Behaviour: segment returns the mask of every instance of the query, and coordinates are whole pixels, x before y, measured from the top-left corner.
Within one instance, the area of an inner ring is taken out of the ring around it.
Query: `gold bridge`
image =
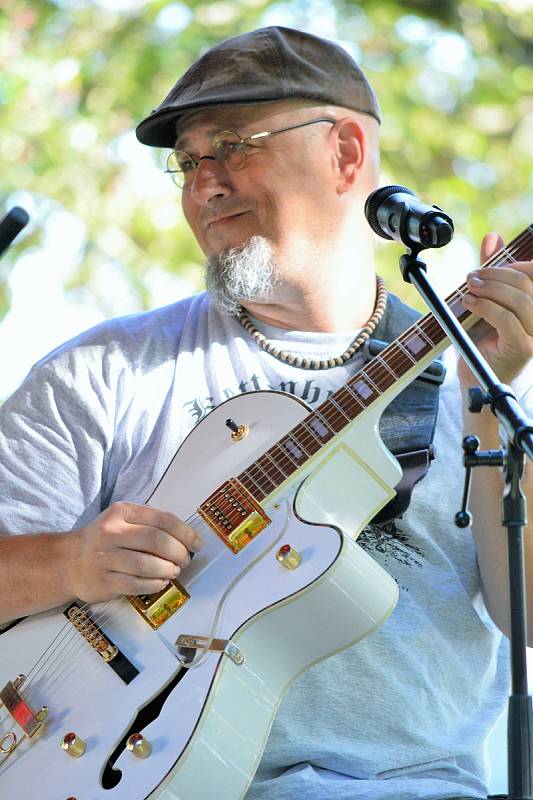
[[[90,615],[88,607],[80,607],[75,600],[62,612],[87,643],[106,663],[119,677],[124,683],[129,684],[140,672],[126,656],[101,629]]]
[[[199,514],[234,553],[238,553],[267,526],[271,521],[261,506],[242,484],[235,479],[230,479],[220,486],[198,509]]]
[[[115,658],[118,652],[118,648],[108,641],[98,626],[93,621],[87,613],[74,602],[67,610],[66,615],[69,620],[91,646],[104,660],[108,662]]]

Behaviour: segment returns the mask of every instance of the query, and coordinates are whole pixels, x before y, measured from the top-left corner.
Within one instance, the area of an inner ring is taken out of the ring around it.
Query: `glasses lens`
[[[167,160],[167,171],[175,184],[181,188],[192,182],[196,169],[196,164],[192,157],[182,151],[173,151],[169,156]]]
[[[222,131],[215,136],[212,141],[213,153],[217,162],[231,170],[238,170],[242,168],[246,160],[246,146],[241,138],[237,133],[230,131]]]

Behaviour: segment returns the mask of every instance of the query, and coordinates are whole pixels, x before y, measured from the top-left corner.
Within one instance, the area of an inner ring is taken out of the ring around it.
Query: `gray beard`
[[[265,238],[255,235],[242,245],[224,250],[214,256],[209,257],[206,265],[205,276],[206,289],[210,297],[219,310],[228,315],[237,315],[242,302],[268,298],[278,283],[270,244]]]

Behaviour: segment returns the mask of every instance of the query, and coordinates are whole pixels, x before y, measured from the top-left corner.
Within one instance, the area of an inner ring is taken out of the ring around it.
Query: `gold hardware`
[[[230,479],[220,486],[198,509],[198,513],[210,526],[232,551],[236,554],[263,530],[271,521],[264,511],[262,507],[242,484],[235,479]]]
[[[152,747],[148,739],[146,739],[141,733],[134,733],[128,739],[127,744],[127,748],[131,753],[138,758],[145,759],[152,753]]]
[[[249,432],[249,426],[239,425],[239,426],[231,419],[227,419],[225,425],[232,431],[231,436],[232,440],[236,442],[240,441],[248,436]]]
[[[285,568],[292,570],[296,568],[300,565],[302,559],[300,553],[293,548],[288,544],[281,546],[277,553],[276,558]]]
[[[266,527],[265,519],[261,512],[254,511],[229,535],[228,539],[235,552],[239,551],[252,539]]]
[[[157,629],[165,622],[180,608],[191,598],[188,592],[177,581],[173,580],[161,591],[150,595],[130,596],[126,598],[137,611],[150,625],[153,629]]]
[[[43,721],[48,711],[47,707],[43,707],[36,714],[18,690],[25,680],[25,676],[20,675],[12,682],[8,682],[0,692],[0,704],[3,704],[10,715],[23,731],[26,736],[30,738],[40,735],[44,729]]]
[[[15,680],[13,682],[13,687],[18,690],[18,689],[22,687],[22,686],[26,680],[26,676],[23,674],[19,674]]]
[[[9,755],[14,750],[17,745],[18,741],[16,733],[12,731],[10,731],[1,738],[0,743],[0,752],[5,755]],[[6,747],[6,743],[10,738],[11,740],[10,744]]]
[[[89,615],[76,604],[72,604],[66,613],[69,620],[87,641],[106,662],[110,661],[118,654],[118,648],[109,642],[105,637],[99,628],[92,620]]]
[[[237,431],[232,432],[231,437],[233,441],[237,442],[242,440],[248,436],[249,432],[249,427],[247,426],[239,425]]]
[[[61,739],[61,748],[74,758],[79,758],[86,752],[86,743],[73,732],[69,732]]]
[[[188,651],[203,650],[208,651],[221,652],[228,656],[235,664],[240,666],[244,663],[245,659],[244,655],[231,640],[214,638],[210,640],[204,636],[195,636],[187,634],[181,634],[176,640],[175,645],[178,651]],[[180,652],[180,655],[184,656],[186,661],[192,661],[194,654]]]

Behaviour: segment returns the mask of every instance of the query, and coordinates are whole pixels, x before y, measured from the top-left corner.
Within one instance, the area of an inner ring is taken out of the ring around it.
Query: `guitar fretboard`
[[[257,500],[262,500],[305,464],[312,457],[407,373],[427,356],[435,351],[446,335],[436,318],[430,313],[416,322],[361,369],[342,387],[297,425],[237,477]],[[530,260],[533,256],[533,226],[529,226],[509,244],[503,247],[483,264],[481,268],[507,266],[517,261]],[[459,322],[463,323],[472,315],[461,302],[468,290],[465,282],[458,289],[446,298],[446,302]]]

